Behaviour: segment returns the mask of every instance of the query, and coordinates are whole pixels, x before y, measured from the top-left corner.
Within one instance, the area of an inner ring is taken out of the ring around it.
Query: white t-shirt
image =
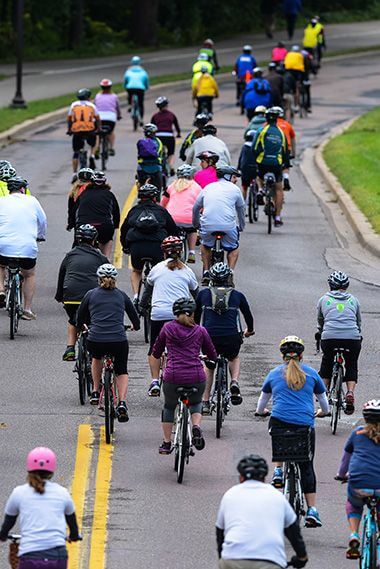
[[[200,226],[202,231],[230,231],[236,228],[239,224],[236,218],[237,212],[237,208],[244,208],[245,204],[239,187],[231,182],[222,179],[217,182],[212,182],[205,187],[199,195],[195,203],[194,208],[203,208],[200,218]]]
[[[284,529],[296,522],[296,515],[284,495],[270,485],[257,481],[249,480],[235,486],[226,492],[222,499],[216,521],[216,526],[224,531],[224,540],[222,552],[222,559],[241,559],[266,560],[283,567],[287,567],[287,562],[284,541]]]
[[[34,196],[26,195],[19,193],[13,193],[0,199],[0,255],[10,257],[37,258],[38,250],[36,238],[46,238],[46,216],[39,202]]]
[[[170,259],[166,259],[153,267],[147,279],[149,285],[153,285],[151,319],[157,321],[174,319],[172,308],[174,302],[181,297],[187,297],[191,296],[190,291],[198,289],[198,283],[194,272],[187,266],[180,270],[176,269],[172,270],[168,269],[166,265]]]
[[[21,536],[19,555],[34,551],[40,551],[65,545],[66,525],[65,515],[72,515],[75,510],[73,502],[68,491],[57,483],[46,481],[44,494],[39,494],[28,484],[21,485],[14,489],[7,502],[5,509],[5,513],[12,516],[20,515]]]
[[[188,150],[186,162],[200,168],[200,161],[196,157],[199,153],[206,151],[212,151],[219,155],[219,159],[216,166],[231,165],[231,157],[227,146],[224,141],[213,135],[206,135],[195,140]]]

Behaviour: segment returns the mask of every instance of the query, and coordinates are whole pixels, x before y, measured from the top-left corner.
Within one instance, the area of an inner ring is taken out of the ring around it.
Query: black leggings
[[[312,457],[310,461],[304,462],[300,462],[299,465],[301,480],[302,489],[305,494],[310,494],[316,492],[316,476],[313,463],[315,451],[315,430],[313,427],[311,430],[311,449]],[[272,426],[296,429],[299,428],[305,428],[304,425],[289,424],[273,417],[271,417],[269,423],[269,430]]]
[[[201,413],[202,407],[202,398],[205,388],[206,383],[204,382],[191,384],[169,383],[164,381],[163,384],[164,399],[165,397],[164,406],[162,412],[162,422],[166,422],[169,423],[174,422],[175,411],[178,401],[178,396],[177,389],[180,387],[191,389],[192,388],[197,388],[197,393],[190,393],[189,396],[190,405],[189,406],[191,414],[196,413]]]

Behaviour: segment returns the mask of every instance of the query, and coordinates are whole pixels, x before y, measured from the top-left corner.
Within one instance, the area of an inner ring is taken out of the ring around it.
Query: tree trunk
[[[152,46],[157,44],[157,27],[158,5],[158,0],[137,0],[134,2],[133,13],[133,38],[136,44],[144,46]]]
[[[82,45],[83,41],[84,31],[84,0],[73,0],[71,6],[71,30],[70,43],[72,48],[78,48]]]

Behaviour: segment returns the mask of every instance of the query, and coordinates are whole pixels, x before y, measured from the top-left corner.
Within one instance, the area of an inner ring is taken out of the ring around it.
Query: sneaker
[[[74,361],[75,359],[75,347],[73,346],[67,346],[67,347],[62,357],[62,360],[65,361]]]
[[[158,380],[153,380],[150,385],[148,392],[148,395],[151,397],[159,397],[160,395],[160,385]]]
[[[94,171],[96,168],[95,157],[93,156],[92,155],[89,159],[89,168],[93,169]]]
[[[360,556],[360,541],[359,534],[356,532],[352,532],[350,536],[349,545],[349,546],[346,551],[346,558],[349,559],[358,559]]]
[[[283,183],[283,188],[285,191],[289,191],[291,189],[290,185],[289,178],[284,178]]]
[[[345,414],[349,415],[353,414],[355,410],[355,407],[354,402],[355,404],[354,393],[351,391],[347,391],[345,398],[345,406],[344,410]]]
[[[201,412],[203,416],[210,416],[211,414],[211,406],[209,401],[202,401],[202,410]]]
[[[203,272],[203,274],[201,282],[201,286],[208,286],[210,282],[210,277],[208,269]]]
[[[283,488],[283,471],[282,467],[275,467],[273,472],[271,484],[276,488],[280,489]]]
[[[113,148],[109,148],[109,155],[111,156],[115,156],[115,149]]]
[[[196,262],[196,257],[195,253],[190,253],[188,254],[187,263],[191,263],[192,264]]]
[[[236,380],[232,380],[230,386],[231,401],[232,405],[239,405],[242,403],[243,399],[240,392],[240,388],[238,383]]]
[[[265,201],[264,203],[264,196],[262,192],[258,192],[257,195],[257,204],[260,205],[264,205]]]
[[[120,401],[116,408],[116,412],[118,421],[121,422],[128,422],[129,420],[128,410],[125,401]]]
[[[6,296],[5,292],[0,292],[0,308],[4,308],[6,305]]]
[[[28,320],[26,321],[36,320],[36,314],[31,310],[24,310],[21,317],[22,320]]]
[[[94,391],[91,393],[90,400],[90,404],[95,406],[99,404],[100,397],[100,393],[98,391]]]
[[[282,219],[275,219],[274,224],[275,227],[279,227],[283,225],[283,223]]]
[[[172,448],[170,440],[169,442],[163,441],[159,448],[159,454],[164,455],[170,455]]]
[[[198,426],[193,426],[192,431],[192,443],[197,450],[203,450],[205,446],[205,440],[203,436],[201,428]]]
[[[316,508],[314,507],[309,507],[306,514],[305,521],[305,527],[310,528],[322,527],[322,523],[320,519],[319,514]]]

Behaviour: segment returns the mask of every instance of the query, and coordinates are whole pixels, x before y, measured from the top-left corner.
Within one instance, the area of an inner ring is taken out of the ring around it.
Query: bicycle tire
[[[8,306],[10,321],[10,339],[13,340],[15,336],[15,322],[17,318],[17,314],[16,291],[16,283],[15,278],[12,278],[11,283],[9,295],[9,302]]]
[[[146,315],[144,315],[144,340],[146,344],[149,344],[150,342],[151,322],[150,318],[150,314]]]
[[[111,374],[110,370],[105,370],[104,377],[104,400],[105,422],[105,439],[107,444],[111,444],[111,438],[113,430],[111,422],[112,420],[112,415],[111,400],[112,396],[111,389]]]
[[[285,492],[287,496],[288,502],[295,511],[297,493],[296,486],[296,479],[295,470],[293,465],[294,464],[290,463],[286,465],[285,480]]]
[[[252,223],[254,222],[254,198],[252,184],[248,189],[249,194],[248,195],[248,214],[249,222]]]
[[[254,222],[258,222],[259,216],[259,206],[257,202],[257,191],[254,195],[253,210],[253,218]]]
[[[369,565],[369,569],[376,569],[378,568],[377,559],[377,536],[375,531],[372,531],[370,539],[370,554]]]
[[[87,349],[87,346],[85,342],[85,356],[86,382],[87,394],[90,398],[90,396],[93,390],[93,384],[91,368],[91,357]]]
[[[83,337],[84,336],[80,335],[78,343],[78,353],[76,365],[78,376],[79,399],[81,405],[84,405],[86,400],[86,373],[85,368],[86,362],[84,356],[84,352]]]
[[[272,206],[270,198],[267,203],[267,233],[270,234],[271,234],[272,228]]]
[[[84,151],[79,153],[79,159],[80,169],[88,167],[87,166],[87,151]]]
[[[133,124],[133,130],[136,131],[137,131],[137,130],[139,123],[139,118],[135,113],[132,118]]]
[[[216,438],[220,439],[223,421],[223,406],[222,397],[223,375],[224,371],[222,362],[218,366],[216,374],[216,394],[217,398],[216,403]]]
[[[189,441],[188,440],[188,430],[189,411],[186,405],[183,404],[181,420],[180,428],[179,441],[178,463],[177,466],[177,482],[182,484],[183,478],[186,459],[188,452]]]
[[[338,370],[333,370],[332,381],[333,386],[331,391],[333,400],[331,412],[331,422],[330,420],[331,430],[332,434],[335,435],[337,430],[338,421],[339,419],[342,402],[342,392],[343,370],[339,364]]]
[[[106,166],[108,158],[108,143],[107,136],[103,136],[102,139],[101,161],[102,171],[106,170]]]

